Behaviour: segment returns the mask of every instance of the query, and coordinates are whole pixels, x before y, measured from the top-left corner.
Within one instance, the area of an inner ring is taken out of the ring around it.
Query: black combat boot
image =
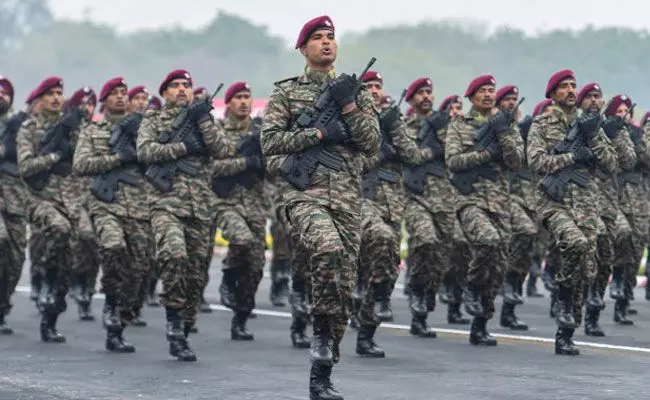
[[[167,308],[166,310],[167,324],[167,331],[166,335],[170,345],[169,350],[170,355],[177,358],[178,361],[191,362],[197,361],[196,355],[189,346],[187,339],[191,326],[184,326],[179,310]]]
[[[542,281],[546,290],[552,293],[557,292],[558,288],[555,277],[555,267],[550,264],[548,260],[547,261],[543,271],[542,277]]]
[[[81,281],[79,284],[79,289],[77,297],[78,313],[80,321],[94,321],[95,319],[91,309],[92,299],[93,294],[92,293],[91,288],[87,287],[85,276],[81,276]]]
[[[294,314],[306,320],[309,318],[309,314],[308,297],[306,290],[306,284],[304,281],[295,279],[292,283],[292,291],[289,296],[289,302],[291,306],[293,316]]]
[[[409,306],[411,311],[413,315],[422,316],[426,316],[428,313],[428,308],[426,298],[426,285],[421,283],[415,283],[411,282],[409,285],[411,286],[409,300]]]
[[[585,301],[586,305],[590,307],[597,308],[600,310],[604,308],[605,304],[600,294],[600,289],[598,283],[594,281],[589,284],[587,288]]]
[[[311,340],[306,334],[306,330],[308,323],[307,318],[298,317],[294,314],[292,317],[292,323],[290,329],[290,336],[293,348],[302,348],[300,349],[310,348]]]
[[[463,296],[464,303],[465,307],[465,311],[469,314],[474,317],[479,317],[483,316],[484,312],[480,294],[477,288],[473,284],[469,283],[465,289]]]
[[[453,273],[447,272],[444,276],[441,284],[439,288],[439,293],[438,298],[441,303],[446,304],[450,304],[454,296],[453,291],[454,278]]]
[[[234,310],[236,303],[236,296],[235,296],[237,284],[238,276],[239,274],[236,268],[229,268],[222,271],[222,279],[221,283],[219,287],[220,299],[222,305],[226,307]]]
[[[197,307],[198,311],[202,313],[212,313],[213,311],[210,306],[205,299],[203,293],[202,293],[198,304]]]
[[[574,329],[578,327],[573,315],[573,288],[568,285],[559,285],[557,295],[557,301],[555,305],[555,320],[558,326],[564,328]]]
[[[352,309],[350,314],[349,325],[352,329],[358,330],[360,326],[359,313],[363,299],[364,298],[359,296],[353,292],[352,303]]]
[[[427,315],[419,315],[413,314],[412,319],[411,325],[409,333],[412,335],[422,338],[436,338],[437,334],[434,330],[428,327],[427,322]]]
[[[544,296],[543,294],[539,292],[536,285],[538,277],[531,273],[528,276],[527,284],[526,287],[526,291],[527,297],[534,298],[543,298]]]
[[[356,345],[356,353],[361,356],[371,358],[384,358],[385,354],[384,350],[377,345],[374,340],[374,335],[378,326],[379,325],[361,325],[358,333]]]
[[[246,324],[248,318],[249,312],[243,311],[236,311],[233,316],[231,324],[231,340],[244,341],[250,341],[254,340],[253,334],[247,329]]]
[[[549,316],[550,318],[554,319],[555,317],[555,308],[557,301],[557,292],[551,292],[550,297]]]
[[[528,325],[523,321],[518,318],[515,314],[515,304],[510,304],[503,302],[500,318],[500,325],[503,327],[508,328],[512,330],[528,330]]]
[[[159,307],[160,305],[158,301],[158,297],[156,291],[157,283],[157,279],[153,278],[150,278],[147,283],[147,305],[150,307]]]
[[[272,280],[269,296],[271,304],[275,307],[283,307],[286,305],[289,292],[290,264],[288,260],[279,260],[271,264],[271,282]]]
[[[470,320],[464,317],[460,309],[461,304],[448,303],[447,320],[448,324],[466,325],[470,323]]]
[[[133,313],[134,317],[131,321],[131,325],[135,327],[145,327],[147,326],[147,322],[143,319],[142,318],[142,313],[141,315],[142,310],[141,307],[134,307],[133,309]]]
[[[329,365],[333,365],[333,339],[331,335],[329,320],[328,315],[314,315],[313,326],[313,334],[309,354],[312,363],[316,364]]]
[[[51,306],[47,308],[44,308],[41,318],[40,327],[40,334],[42,342],[59,343],[66,343],[66,338],[61,334],[57,331],[56,326],[58,315]]]
[[[107,330],[107,336],[105,346],[106,350],[111,352],[118,353],[133,353],[136,351],[135,347],[131,344],[125,341],[123,336],[124,324],[119,329],[113,330]]]
[[[630,319],[628,318],[626,310],[628,300],[623,298],[624,299],[617,299],[615,303],[615,308],[613,317],[613,321],[621,325],[632,325],[635,323]],[[610,291],[611,293],[611,288]]]
[[[383,322],[389,322],[393,321],[393,315],[390,302],[390,287],[388,282],[382,282],[374,284],[374,298],[375,302],[373,311],[373,315],[376,320]]]
[[[555,348],[555,354],[560,355],[565,355],[576,356],[580,354],[579,350],[576,348],[572,338],[574,332],[574,328],[563,328],[559,327],[556,333]]]
[[[624,288],[624,267],[613,267],[612,278],[610,288],[610,298],[615,299],[625,299]]]
[[[105,302],[102,314],[102,321],[103,325],[106,330],[106,338],[105,347],[107,351],[118,353],[131,353],[135,352],[135,347],[124,340],[123,335],[124,326],[117,309],[117,300],[115,294],[106,294],[105,298]]]
[[[310,400],[343,400],[343,397],[333,386],[330,379],[332,370],[332,365],[312,364],[310,374],[310,385],[309,383]]]
[[[31,277],[31,289],[29,299],[35,302],[38,302],[38,300],[40,293],[43,280],[43,279],[42,275],[38,273],[34,273]]]
[[[600,337],[604,337],[605,333],[604,332],[598,323],[600,315],[601,309],[590,306],[587,306],[585,314],[585,326],[584,330],[586,336]]]
[[[13,329],[7,324],[5,319],[6,315],[4,313],[0,313],[0,335],[9,335],[13,334]]]
[[[513,271],[508,271],[505,275],[504,279],[503,288],[503,301],[508,304],[519,305],[524,303],[523,298],[519,295],[518,291],[518,287],[520,286],[519,278],[519,274]]]
[[[470,333],[469,340],[470,344],[480,346],[497,346],[497,340],[490,335],[486,327],[487,323],[487,319],[482,316],[478,316],[474,318],[470,329]]]

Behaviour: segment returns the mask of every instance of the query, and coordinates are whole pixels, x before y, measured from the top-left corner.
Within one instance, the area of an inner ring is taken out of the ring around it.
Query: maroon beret
[[[149,109],[158,110],[159,110],[162,108],[162,104],[160,99],[156,96],[154,95],[150,95],[149,100]]]
[[[540,115],[544,112],[546,108],[552,105],[552,100],[548,99],[544,99],[535,105],[533,112],[533,117]]]
[[[25,102],[25,104],[29,105],[33,104],[32,103],[36,98],[35,93],[37,92],[34,90],[32,90],[28,96]]]
[[[58,87],[63,88],[63,80],[58,77],[48,77],[40,83],[34,91],[34,98],[40,97],[44,94],[49,90],[53,88]]]
[[[118,87],[123,87],[127,88],[127,84],[123,77],[116,77],[107,81],[103,86],[100,92],[99,101],[103,103],[110,94],[112,90]]]
[[[626,104],[629,110],[632,106],[632,100],[626,94],[620,94],[613,97],[608,104],[604,112],[605,116],[612,116],[616,115],[617,110],[621,104]]]
[[[90,104],[96,105],[97,101],[97,98],[94,91],[90,87],[86,86],[82,88],[75,91],[68,101],[68,106],[73,107],[77,107],[81,106],[84,101],[86,101]]]
[[[306,43],[312,33],[320,29],[327,29],[333,32],[335,31],[334,25],[330,17],[326,15],[324,15],[315,18],[307,22],[302,28],[297,39],[295,47],[297,49]]]
[[[513,94],[518,95],[519,93],[518,87],[514,85],[506,85],[498,90],[496,94],[495,101],[498,104],[501,99],[507,95]]]
[[[183,69],[179,69],[171,72],[167,75],[160,85],[159,90],[159,94],[162,96],[168,85],[170,83],[174,80],[179,79],[187,79],[192,86],[192,79],[190,73]]]
[[[592,91],[597,91],[601,93],[602,96],[602,88],[596,83],[594,81],[583,86],[580,90],[577,96],[576,106],[580,106],[587,94]]]
[[[563,81],[567,79],[571,79],[575,81],[576,77],[573,71],[569,69],[565,69],[559,71],[555,73],[550,77],[546,87],[545,98],[549,98],[552,91]]]
[[[383,78],[382,76],[379,72],[372,70],[367,71],[362,77],[362,82],[366,82],[375,80],[383,83]]]
[[[422,77],[413,81],[409,86],[405,95],[405,99],[408,103],[411,99],[417,92],[419,90],[424,87],[433,87],[432,79],[426,77]]]
[[[488,85],[496,86],[496,80],[492,75],[486,74],[475,78],[470,83],[466,91],[464,96],[468,98],[472,96],[480,87]]]
[[[456,95],[450,95],[452,96],[448,96],[440,103],[439,107],[439,111],[444,111],[453,103],[462,103],[460,96]]]
[[[208,92],[208,89],[205,87],[201,86],[194,89],[193,93],[195,96],[200,95],[202,95]]]
[[[10,105],[11,104],[13,104],[14,93],[14,89],[13,85],[10,80],[5,77],[1,75],[0,76],[0,88],[2,89],[10,95],[11,99]]]
[[[134,87],[128,92],[128,99],[131,100],[134,96],[138,94],[143,93],[148,95],[149,93],[145,86],[143,85],[138,85]]]
[[[224,98],[225,103],[229,103],[234,96],[238,93],[244,91],[246,91],[250,93],[250,86],[245,82],[241,81],[233,84],[226,90]]]

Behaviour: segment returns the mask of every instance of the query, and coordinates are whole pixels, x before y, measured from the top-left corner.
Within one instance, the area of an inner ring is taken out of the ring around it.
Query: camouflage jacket
[[[50,170],[55,163],[52,154],[38,156],[41,146],[41,139],[45,134],[47,129],[61,118],[62,114],[50,115],[42,113],[37,116],[32,116],[23,123],[17,137],[17,148],[19,169],[22,177],[30,177],[40,172]],[[42,190],[36,191],[30,186],[23,182],[27,188],[29,194],[26,201],[30,207],[42,200],[53,201],[62,212],[66,212],[70,218],[75,215],[80,203],[78,199],[80,188],[79,178],[72,174],[65,177],[50,173],[46,186]],[[70,146],[74,150],[78,137],[78,130],[70,132]]]
[[[646,196],[646,190],[643,179],[649,175],[650,169],[650,123],[641,128],[640,135],[632,140],[631,133],[626,129],[625,134],[630,137],[636,156],[636,164],[631,168],[627,168],[628,171],[632,171],[640,177],[643,181],[638,185],[624,182],[619,179],[619,205],[622,212],[627,215],[648,215],[648,206]],[[622,169],[627,169],[621,165]]]
[[[138,177],[136,187],[118,181],[115,201],[111,204],[98,199],[88,191],[88,207],[91,213],[99,211],[107,211],[114,215],[142,220],[149,220],[149,208],[147,194],[147,189],[149,185],[144,178],[142,167],[136,164],[122,165],[118,156],[112,153],[109,143],[112,133],[113,126],[126,116],[115,116],[105,113],[102,121],[88,124],[84,126],[80,134],[75,153],[73,167],[76,174],[82,175],[85,181],[89,182],[97,176],[104,174],[118,167],[123,168],[129,173]]]
[[[180,108],[165,106],[160,110],[147,110],[139,129],[136,143],[138,158],[145,165],[157,164],[177,160],[182,158],[197,167],[199,171],[195,177],[179,172],[172,177],[172,191],[164,193],[150,187],[149,192],[149,202],[150,210],[163,210],[182,218],[195,218],[206,221],[211,221],[216,199],[210,186],[212,167],[210,156],[188,155],[185,145],[181,143],[160,143],[159,136],[164,132],[171,131],[171,124],[180,112]],[[215,158],[223,158],[234,151],[234,144],[226,139],[219,127],[212,119],[207,119],[199,127],[205,144],[211,156]]]
[[[461,210],[466,207],[472,205],[498,215],[510,215],[508,176],[508,171],[515,171],[522,167],[524,158],[523,143],[517,125],[513,124],[510,130],[498,136],[498,140],[502,151],[502,159],[494,162],[487,150],[480,151],[474,150],[474,138],[479,127],[488,122],[488,118],[479,114],[473,107],[466,115],[453,120],[449,126],[445,148],[445,156],[448,169],[452,172],[466,171],[485,164],[497,172],[497,178],[494,182],[488,179],[480,178],[473,185],[473,191],[468,195],[457,195],[457,210]]]
[[[0,212],[18,216],[25,216],[25,199],[27,194],[26,189],[19,176],[13,176],[10,174],[4,172],[0,172]],[[11,110],[0,117],[0,124],[2,124],[13,115]],[[16,165],[17,170],[17,161],[13,160],[6,160],[0,157],[0,162],[5,162]]]
[[[527,153],[530,169],[541,178],[547,174],[558,172],[567,167],[575,164],[572,153],[553,155],[553,147],[559,142],[565,139],[571,123],[576,116],[567,116],[559,107],[551,106],[549,114],[535,117],[528,136],[528,144]],[[595,204],[598,204],[598,187],[594,179],[596,168],[579,165],[578,169],[591,177],[586,187],[582,188],[571,182],[567,186],[564,202],[560,203],[554,202],[542,189],[538,188],[538,201],[537,211],[542,222],[559,210],[571,210],[575,208],[593,209]],[[598,164],[606,173],[611,174],[615,171],[617,164],[616,152],[610,141],[601,129],[596,137],[594,145],[591,149],[596,156]]]
[[[218,122],[222,127],[228,141],[232,143],[232,151],[227,154],[225,158],[214,160],[213,165],[212,179],[218,179],[235,175],[246,170],[246,158],[239,156],[236,152],[236,147],[242,138],[252,135],[252,119],[249,117],[242,121],[237,120],[234,116],[229,116],[223,121]],[[241,205],[247,210],[255,210],[262,213],[265,208],[264,201],[264,179],[262,175],[255,177],[255,183],[252,189],[247,189],[237,184],[230,194],[224,198],[217,197],[217,207],[231,205]]]
[[[351,145],[328,145],[326,149],[343,157],[346,167],[339,171],[331,170],[319,164],[310,178],[310,187],[304,191],[297,190],[290,183],[278,178],[278,189],[283,207],[297,202],[306,201],[334,209],[348,210],[352,207],[358,209],[360,205],[360,179],[362,164],[358,156],[360,151],[364,156],[373,157],[379,150],[379,129],[376,110],[372,102],[372,98],[366,90],[362,89],[356,97],[357,108],[341,117],[347,125],[351,134]],[[284,156],[305,150],[320,143],[316,128],[294,128],[294,122],[304,111],[311,111],[320,93],[320,87],[326,80],[333,79],[333,74],[321,71],[308,70],[303,76],[278,82],[267,104],[261,136],[262,149],[265,156]],[[283,159],[275,157],[267,161],[279,163]]]

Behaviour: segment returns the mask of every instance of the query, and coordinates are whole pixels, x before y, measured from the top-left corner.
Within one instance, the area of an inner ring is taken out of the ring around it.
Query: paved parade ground
[[[126,329],[125,336],[137,349],[136,354],[109,354],[104,349],[104,334],[99,317],[103,301],[97,297],[94,306],[95,322],[79,322],[76,316],[76,307],[71,301],[58,327],[68,340],[65,345],[40,343],[38,331],[39,316],[28,298],[27,266],[14,301],[14,309],[7,320],[16,332],[13,336],[0,337],[0,400],[181,399],[241,400],[254,399],[308,399],[308,368],[307,351],[293,349],[290,345],[288,308],[271,308],[268,298],[269,279],[265,276],[257,296],[258,318],[249,321],[249,327],[255,334],[255,342],[230,342],[230,312],[218,305],[217,288],[220,278],[220,258],[215,256],[211,272],[212,278],[207,294],[215,312],[199,315],[199,333],[191,336],[191,343],[199,358],[197,363],[180,363],[167,354],[163,309],[146,307],[142,315],[149,323],[148,327]],[[333,381],[346,399],[377,400],[384,399],[435,400],[450,399],[541,400],[564,399],[645,399],[650,363],[650,302],[644,301],[642,289],[637,289],[635,306],[639,311],[634,326],[620,327],[612,322],[613,303],[609,301],[601,319],[607,338],[586,338],[580,330],[574,339],[583,343],[580,357],[561,357],[553,354],[554,323],[548,316],[548,296],[542,299],[528,299],[526,304],[517,308],[519,316],[531,326],[531,330],[522,334],[499,328],[497,317],[487,325],[500,342],[495,348],[476,348],[468,344],[467,327],[446,325],[446,306],[441,304],[428,321],[440,331],[437,339],[412,338],[407,331],[410,317],[401,289],[396,289],[393,298],[394,322],[379,329],[375,339],[387,352],[387,359],[361,359],[354,354],[356,331],[349,330],[343,343],[341,363],[334,368]]]

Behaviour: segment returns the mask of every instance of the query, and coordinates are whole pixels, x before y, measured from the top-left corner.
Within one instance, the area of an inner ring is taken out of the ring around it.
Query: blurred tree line
[[[75,22],[54,20],[45,0],[0,0],[0,34],[3,56],[0,60],[0,73],[11,78],[17,87],[16,101],[22,101],[36,84],[46,76],[59,75],[65,79],[67,94],[86,84],[98,89],[110,77],[121,75],[132,85],[146,84],[154,94],[162,77],[173,68],[186,68],[192,73],[196,84],[212,88],[219,82],[229,84],[237,80],[247,80],[252,86],[255,97],[267,97],[275,81],[301,73],[304,63],[299,54],[281,38],[270,35],[265,27],[255,25],[237,16],[219,12],[207,26],[192,30],[175,27],[141,31],[125,35],[118,34],[110,27],[89,21]],[[626,93],[644,109],[650,102],[650,93],[644,89],[650,86],[650,76],[644,68],[650,64],[650,40],[646,31],[609,28],[597,29],[590,27],[578,31],[557,30],[528,37],[523,31],[504,28],[488,34],[483,26],[444,22],[375,29],[359,34],[340,37],[338,71],[359,72],[372,55],[378,58],[375,68],[384,75],[387,92],[397,97],[410,81],[420,76],[430,76],[434,82],[434,91],[438,100],[449,94],[463,94],[469,80],[480,73],[493,73],[499,85],[517,84],[528,100],[522,107],[529,111],[542,96],[550,73],[563,68],[571,68],[577,73],[579,85],[595,80],[602,85],[607,95]],[[296,22],[296,35],[301,21]]]

